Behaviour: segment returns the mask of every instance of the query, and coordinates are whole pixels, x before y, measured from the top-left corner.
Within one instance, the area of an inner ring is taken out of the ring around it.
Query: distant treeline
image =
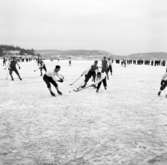
[[[31,55],[35,55],[35,53],[34,49],[25,49],[18,46],[6,45],[0,45],[0,56],[2,56],[6,55],[6,52],[13,51],[18,51],[20,55],[30,54]]]
[[[127,59],[136,60],[140,59],[145,60],[167,60],[167,52],[154,52],[140,53],[125,55],[115,55],[107,51],[101,50],[83,50],[79,49],[67,50],[57,50],[53,49],[51,50],[36,50],[36,52],[40,54],[42,57],[50,59],[50,58],[53,59],[59,58],[66,59],[70,57],[73,59],[79,58],[82,59],[100,59],[104,57],[104,56],[109,57],[112,59],[121,59],[119,60]]]

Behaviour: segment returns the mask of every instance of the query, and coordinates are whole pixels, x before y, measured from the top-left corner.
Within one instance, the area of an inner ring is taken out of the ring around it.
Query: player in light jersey
[[[52,90],[51,87],[51,83],[56,89],[58,94],[61,95],[62,95],[62,92],[59,90],[57,82],[62,82],[64,81],[64,77],[59,74],[58,72],[59,72],[61,67],[58,65],[56,65],[54,71],[52,72],[46,72],[43,77],[43,79],[46,84],[49,91],[52,96],[55,96],[55,94]]]
[[[107,77],[106,72],[100,71],[102,72],[98,72],[97,75],[96,80],[94,84],[95,89],[96,87],[96,92],[98,93],[102,83],[103,83],[104,88],[106,91],[107,87]]]

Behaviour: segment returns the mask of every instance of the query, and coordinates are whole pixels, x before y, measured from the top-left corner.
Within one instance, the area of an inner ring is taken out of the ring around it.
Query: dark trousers
[[[103,80],[98,83],[97,88],[97,92],[99,90],[102,83],[103,83],[104,88],[106,89],[107,87],[107,82],[105,77]]]
[[[51,83],[56,89],[58,87],[57,83],[53,80],[53,78],[46,75],[45,76],[44,74],[43,79],[47,86],[47,88],[51,88]]]
[[[19,78],[21,81],[21,78],[17,69],[18,68],[11,68],[9,69],[9,73],[10,75],[12,80],[14,80],[12,73],[15,72],[16,74]]]
[[[89,71],[85,76],[85,82],[87,83],[92,76],[93,78],[93,80],[95,83],[96,73],[95,71]]]
[[[165,89],[167,86],[167,80],[163,80],[161,81],[161,85],[160,89],[161,91]]]
[[[105,72],[107,76],[107,79],[109,79],[108,71],[109,72],[107,65],[106,67],[102,67],[102,71],[100,72]]]
[[[45,64],[44,66],[40,67],[40,72],[42,77],[42,71],[43,69],[46,73],[47,71]]]
[[[84,88],[91,77],[93,77],[93,80],[95,83],[96,73],[95,71],[89,71],[85,76],[85,81],[83,86],[81,87]]]
[[[108,70],[108,72],[110,72],[112,76],[112,67],[113,66],[109,65]]]

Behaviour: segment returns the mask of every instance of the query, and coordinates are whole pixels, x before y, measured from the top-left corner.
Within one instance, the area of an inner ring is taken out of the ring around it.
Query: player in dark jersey
[[[87,84],[90,78],[93,77],[93,81],[95,82],[96,74],[96,70],[98,69],[98,65],[97,67],[98,62],[99,61],[95,60],[93,65],[91,65],[91,67],[87,72],[85,75],[85,77],[84,84],[80,87],[83,88],[87,85]]]
[[[7,66],[6,65],[7,60],[4,56],[3,61],[3,66]]]
[[[72,63],[71,58],[70,56],[68,62],[69,60],[69,65],[70,67]]]
[[[18,63],[16,58],[14,57],[12,57],[11,61],[9,63],[9,69],[8,67],[9,71],[9,74],[11,77],[12,82],[14,79],[12,73],[15,72],[19,79],[22,80],[22,79],[17,69],[16,64],[20,70],[20,68],[21,68]]]
[[[112,74],[112,61],[109,57],[108,60],[108,74],[110,71],[111,76]]]
[[[46,66],[44,62],[42,61],[44,60],[40,60],[39,63],[40,76],[44,75],[43,74],[43,69],[46,73],[47,71]]]
[[[158,96],[160,96],[162,91],[167,87],[167,72],[163,76],[162,75],[161,84],[160,84],[160,88],[158,92]],[[167,95],[166,95],[167,98]],[[167,70],[166,70],[167,71]]]
[[[107,58],[105,57],[103,57],[102,62],[102,72],[105,72],[107,76],[107,79],[109,79],[108,72],[108,65]]]

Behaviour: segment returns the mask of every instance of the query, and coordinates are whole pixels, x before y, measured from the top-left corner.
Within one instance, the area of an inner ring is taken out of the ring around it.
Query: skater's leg
[[[41,66],[40,68],[40,76],[42,76],[43,75]]]
[[[47,71],[46,66],[44,64],[43,68],[46,73]]]
[[[49,76],[48,78],[45,74],[43,78],[43,79],[46,84],[49,91],[52,96],[56,96],[55,95],[51,89],[51,85],[49,80]]]
[[[12,82],[14,79],[12,74],[13,70],[11,69],[9,69],[9,74],[11,78]]]
[[[82,88],[84,88],[87,84],[87,82],[85,80],[84,83],[81,87]]]
[[[97,88],[96,92],[99,92],[100,87],[102,82],[99,82],[97,86]]]
[[[112,76],[112,66],[110,64],[109,69],[109,70]]]
[[[16,73],[20,80],[22,80],[22,78],[21,78],[19,73],[17,69],[14,69],[15,74]]]
[[[106,71],[105,72],[107,76],[108,81],[109,79],[109,74],[108,76],[109,71],[108,70]]]
[[[93,82],[95,82],[96,76],[96,72],[93,72],[92,74],[93,78]]]
[[[107,87],[107,82],[106,78],[104,79],[103,80],[103,85],[106,91]]]
[[[84,88],[87,84],[87,83],[91,77],[92,75],[91,71],[90,73],[89,71],[85,76],[84,85],[81,86],[81,88]]]
[[[52,96],[55,96],[55,94],[51,89],[51,87],[47,89],[49,90],[49,91]]]
[[[56,89],[58,94],[61,95],[62,95],[62,92],[59,90],[58,85],[52,78],[51,83],[52,84],[53,84]]]

